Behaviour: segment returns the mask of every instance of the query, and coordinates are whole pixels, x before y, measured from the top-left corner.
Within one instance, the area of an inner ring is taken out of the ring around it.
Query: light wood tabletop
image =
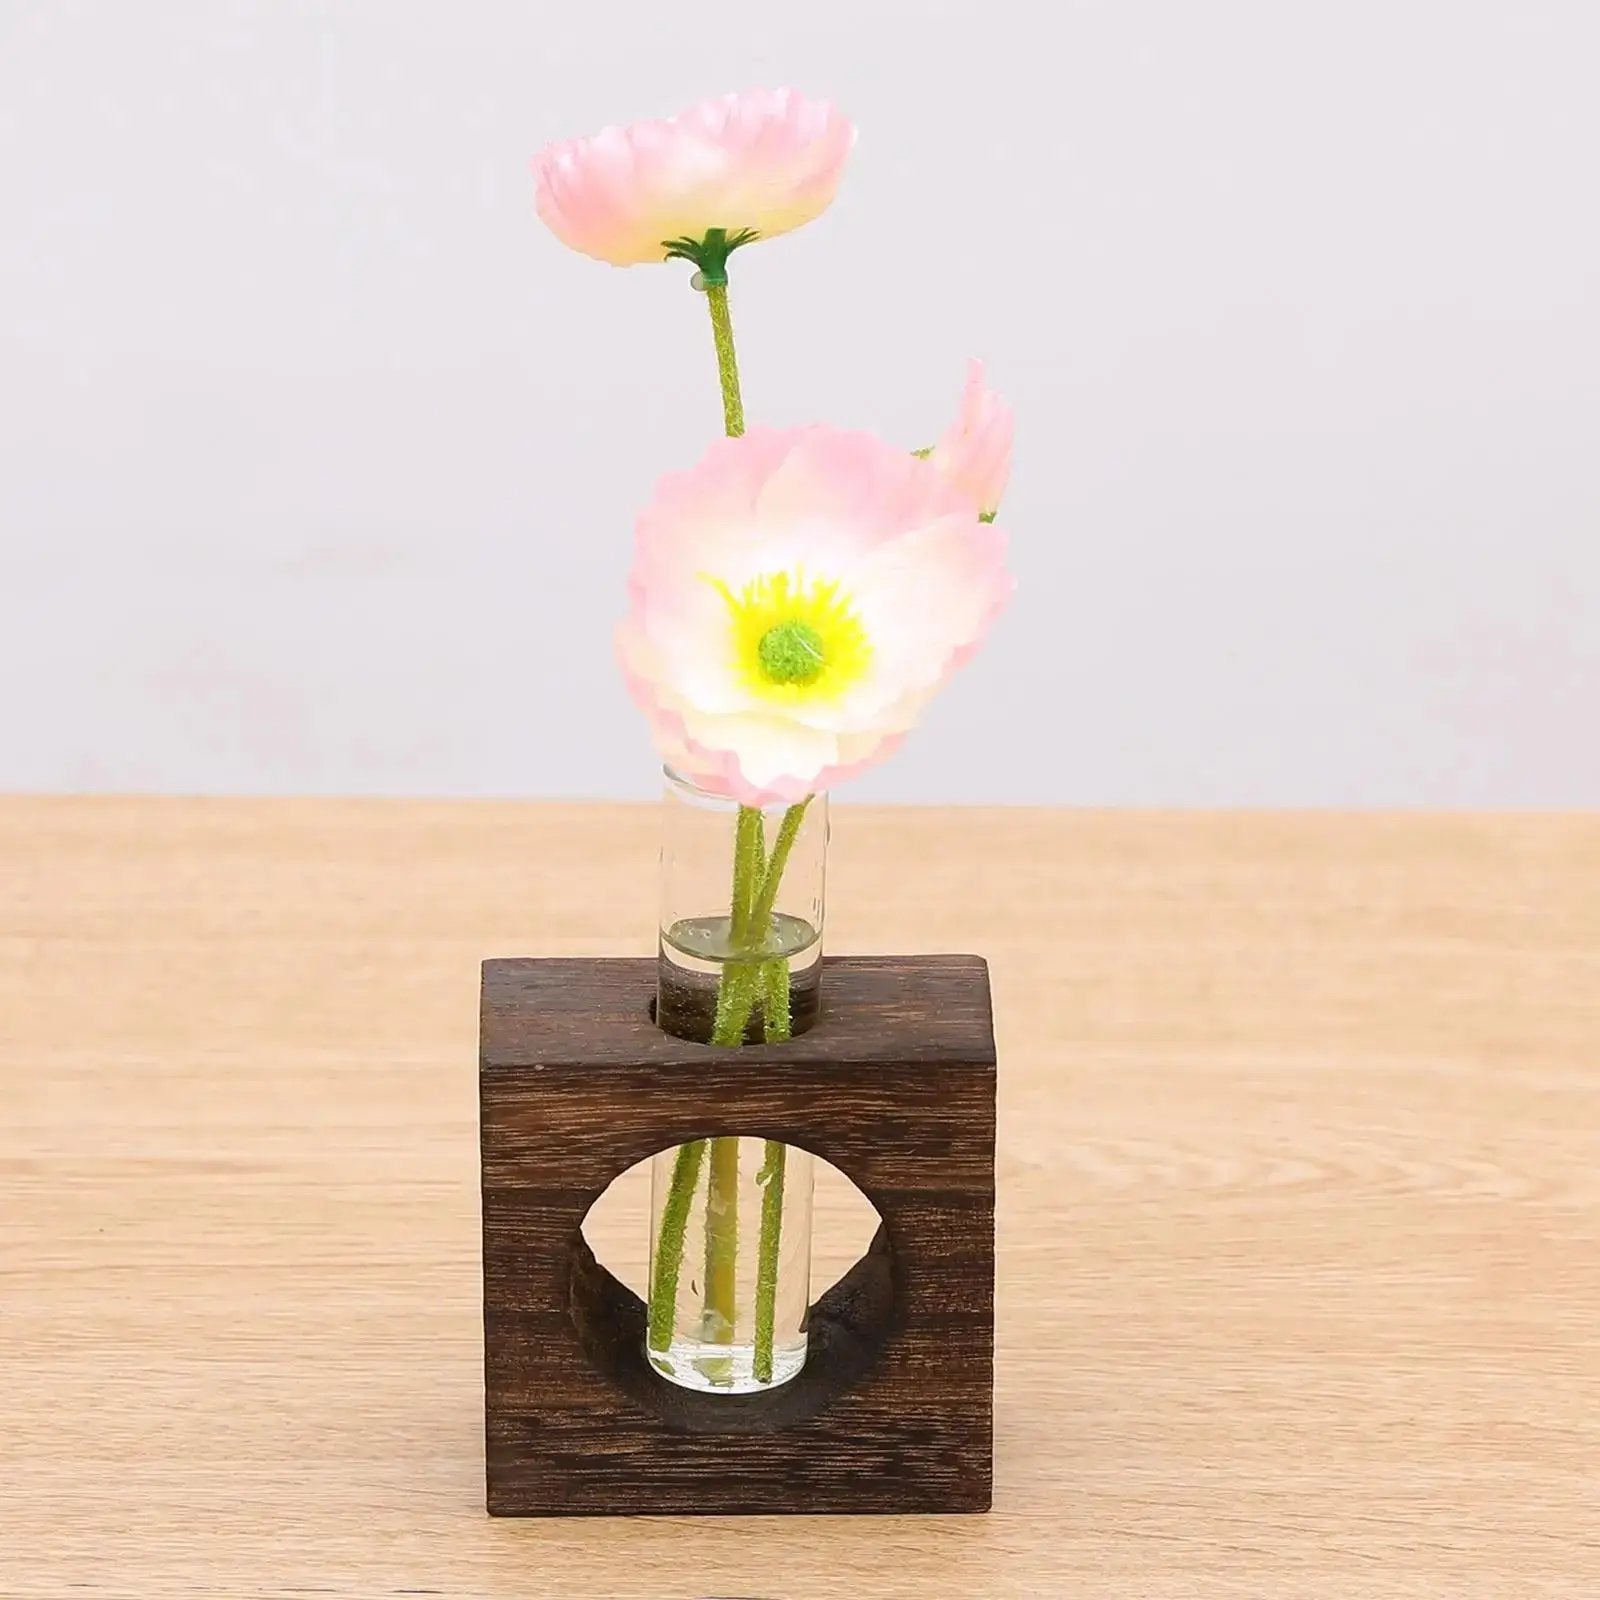
[[[988,1517],[493,1521],[483,1511],[475,1041],[478,961],[489,954],[644,952],[651,947],[656,819],[648,808],[391,802],[5,799],[0,806],[0,1588],[5,1600],[153,1597],[782,1597],[1261,1597],[1265,1600],[1600,1596],[1600,818],[836,810],[828,932],[837,951],[975,950],[993,963],[1001,1070],[996,1509]],[[637,1277],[644,1228],[638,1184],[623,1181],[590,1221],[600,1254]],[[860,1250],[869,1219],[839,1179],[819,1199],[824,1281]]]

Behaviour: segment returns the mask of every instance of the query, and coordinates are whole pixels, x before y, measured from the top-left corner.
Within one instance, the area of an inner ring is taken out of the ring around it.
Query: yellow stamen
[[[871,647],[849,595],[836,580],[808,579],[798,571],[764,574],[750,581],[737,595],[721,580],[711,579],[730,608],[732,665],[742,682],[765,698],[780,704],[813,703],[837,698],[865,674],[871,659]]]

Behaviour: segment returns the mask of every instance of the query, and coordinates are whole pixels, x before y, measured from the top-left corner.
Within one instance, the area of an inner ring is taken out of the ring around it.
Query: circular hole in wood
[[[843,1171],[816,1156],[811,1262],[811,1296],[805,1365],[795,1379],[755,1394],[699,1393],[672,1383],[652,1370],[644,1354],[651,1198],[651,1157],[623,1171],[591,1206],[573,1243],[568,1306],[581,1343],[597,1370],[672,1427],[699,1432],[760,1432],[791,1424],[815,1414],[872,1366],[893,1328],[898,1296],[893,1252],[877,1209]]]
[[[866,1252],[882,1220],[869,1200],[836,1166],[816,1156],[812,1235],[811,1282],[813,1299],[833,1286]],[[647,1291],[651,1159],[635,1163],[615,1179],[591,1207],[582,1225],[584,1236],[598,1260],[641,1299]]]

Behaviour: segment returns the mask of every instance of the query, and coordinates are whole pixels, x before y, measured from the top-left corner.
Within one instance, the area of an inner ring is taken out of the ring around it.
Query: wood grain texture
[[[407,803],[0,799],[0,1594],[8,1600],[246,1600],[262,1596],[675,1600],[707,1596],[1326,1600],[1595,1600],[1600,1578],[1600,818],[1190,815],[836,810],[830,866],[830,944],[838,951],[977,949],[991,961],[1000,1059],[995,1510],[970,1518],[510,1520],[484,1516],[476,1055],[478,963],[489,954],[646,954],[653,930],[655,822],[647,809]],[[593,1237],[602,1255],[643,1248],[643,1229],[623,1205]],[[858,1221],[819,1177],[818,1239]]]
[[[488,1509],[498,1514],[950,1513],[988,1510],[991,1495],[994,1278],[995,1055],[987,968],[975,956],[826,958],[821,1020],[787,1043],[718,1050],[664,1035],[649,1018],[657,967],[652,959],[498,959],[484,964],[480,1060]],[[579,1234],[588,1210],[618,1176],[663,1148],[728,1133],[806,1147],[854,1181],[883,1222],[870,1252],[813,1308],[809,1357],[801,1376],[768,1394],[734,1398],[692,1394],[655,1375],[643,1358],[644,1305],[595,1265]]]

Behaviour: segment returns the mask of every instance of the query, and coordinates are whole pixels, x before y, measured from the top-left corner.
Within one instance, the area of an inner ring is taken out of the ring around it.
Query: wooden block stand
[[[783,1045],[720,1049],[672,1039],[652,1024],[655,963],[652,959],[490,960],[483,968],[480,1071],[488,1510],[498,1515],[980,1512],[991,1505],[993,1336],[995,1061],[987,968],[974,956],[828,960],[822,1017],[812,1031]],[[644,1361],[644,1304],[595,1261],[580,1232],[585,1214],[616,1176],[660,1149],[718,1134],[757,1136],[807,1148],[845,1172],[875,1206],[883,1223],[867,1255],[811,1308],[808,1362],[799,1377],[763,1395],[717,1397],[677,1388]]]

